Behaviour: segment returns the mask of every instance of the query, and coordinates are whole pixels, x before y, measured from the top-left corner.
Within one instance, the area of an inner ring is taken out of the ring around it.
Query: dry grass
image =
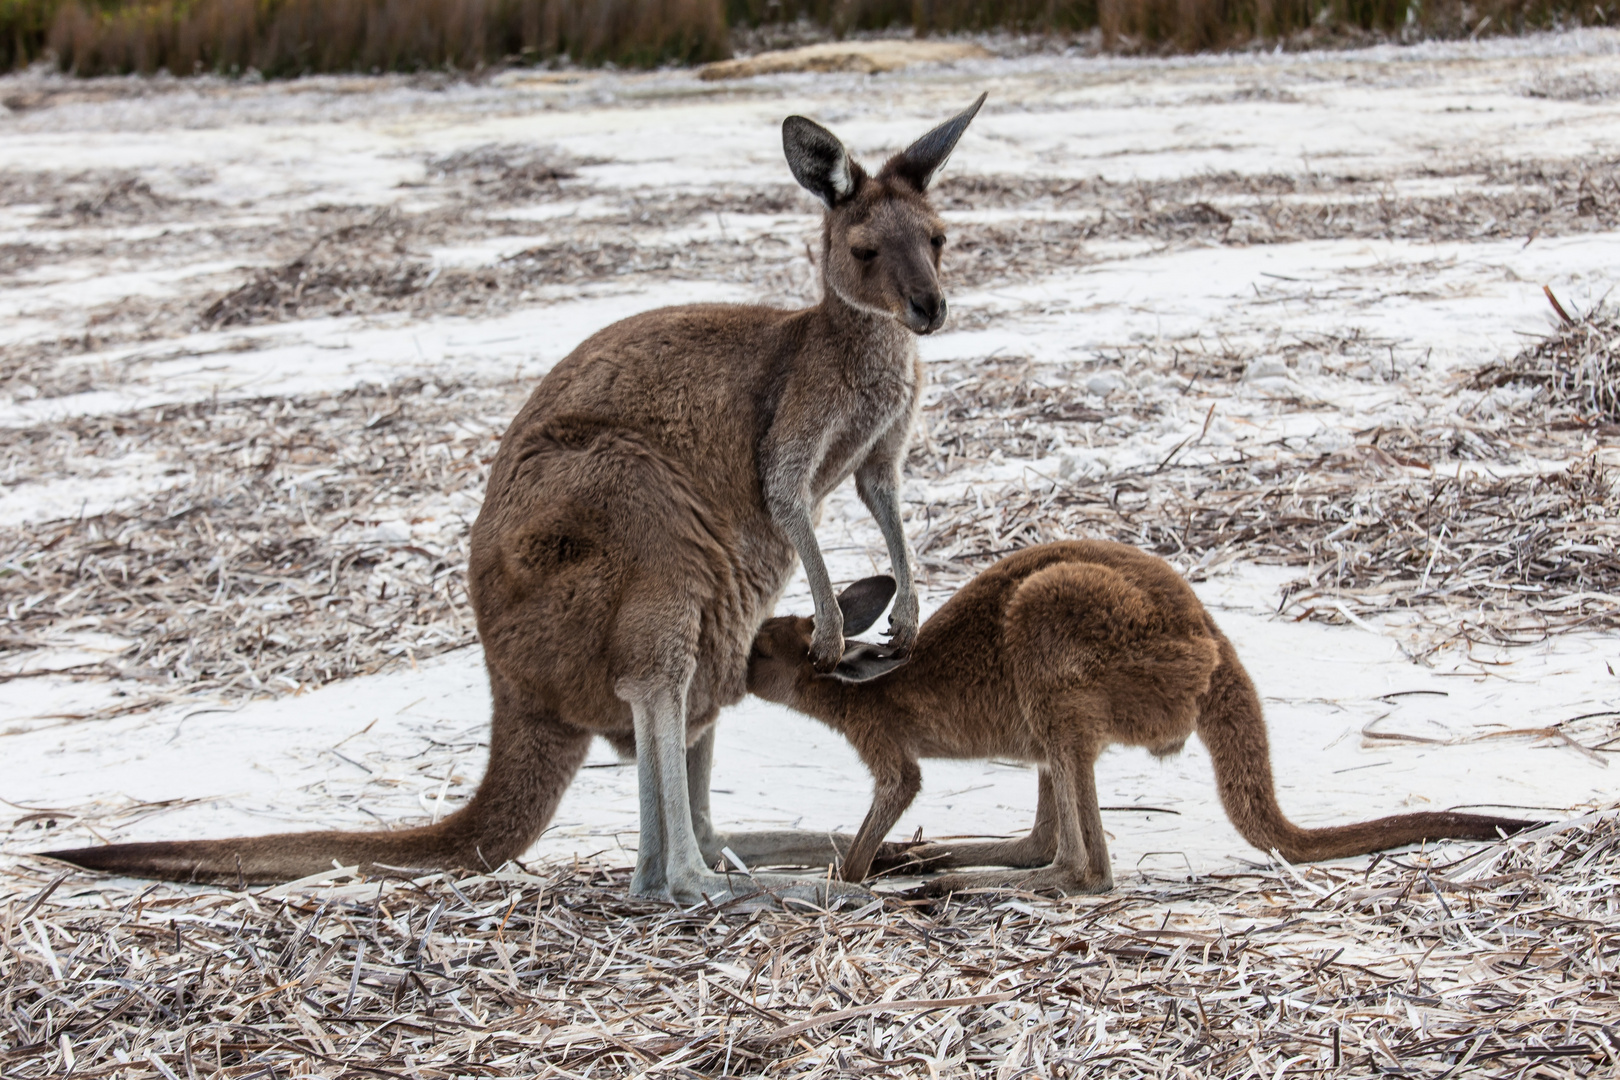
[[[1140,877],[1108,896],[1048,903],[1020,893],[974,894],[931,905],[888,898],[849,913],[701,907],[682,912],[626,899],[628,871],[577,864],[459,878],[441,874],[244,893],[108,882],[24,862],[10,875],[0,929],[0,1061],[16,1080],[54,1075],[247,1076],[620,1076],[1149,1077],[1350,1076],[1601,1077],[1620,1067],[1615,980],[1620,828],[1609,812],[1506,841],[1301,868],[1281,864],[1181,880]]]
[[[805,195],[786,185],[714,194],[642,192],[616,196],[621,212],[580,223],[564,218],[554,222],[502,221],[502,205],[598,195],[575,172],[581,164],[536,147],[487,146],[430,164],[430,179],[456,198],[444,208],[411,215],[389,210],[357,216],[332,207],[323,227],[312,214],[302,227],[323,230],[301,252],[279,265],[257,269],[243,286],[206,304],[199,322],[213,328],[325,315],[386,312],[478,314],[533,301],[543,287],[644,275],[748,283],[774,303],[813,300],[815,282],[805,256],[814,225]],[[1458,176],[1458,192],[1445,198],[1396,195],[1392,179],[1210,175],[1187,180],[1129,183],[979,176],[942,183],[939,199],[947,209],[1024,207],[1032,216],[992,223],[964,222],[952,226],[947,281],[956,290],[1038,278],[1087,265],[1095,259],[1088,246],[1098,241],[1145,240],[1173,246],[1212,243],[1238,245],[1352,238],[1462,239],[1563,235],[1620,228],[1620,183],[1610,161],[1575,161],[1518,171],[1486,165]],[[498,228],[534,234],[534,246],[487,267],[438,269],[427,249],[430,245],[475,240]],[[668,229],[699,219],[739,215],[804,215],[804,229],[661,243],[646,222]],[[264,235],[244,237],[263,247]]]
[[[1475,386],[1502,386],[1517,383],[1537,386],[1539,402],[1551,420],[1588,424],[1599,422],[1620,425],[1620,313],[1600,306],[1575,319],[1547,292],[1563,323],[1557,333],[1525,349],[1507,363],[1485,366],[1472,380]]]
[[[241,326],[330,314],[489,314],[544,300],[550,287],[651,276],[742,282],[773,303],[810,302],[816,291],[806,245],[814,236],[813,204],[797,187],[773,185],[721,192],[603,191],[592,186],[581,162],[539,145],[489,145],[426,163],[423,193],[440,204],[417,212],[334,206],[301,210],[274,222],[241,218],[190,196],[186,179],[101,170],[64,176],[17,170],[0,175],[0,201],[41,206],[52,240],[0,248],[0,274],[18,274],[45,262],[114,258],[165,265],[180,257],[276,262],[243,272],[241,284],[221,292],[200,277],[193,296],[133,296],[85,313],[86,332],[58,342],[0,348],[0,368],[40,369],[52,357],[177,334],[195,326]],[[1171,248],[1353,238],[1455,239],[1569,235],[1620,228],[1620,188],[1614,161],[1593,157],[1523,167],[1488,163],[1453,167],[1438,176],[1456,184],[1454,195],[1408,194],[1412,183],[1433,183],[1436,173],[1363,177],[1208,174],[1187,179],[1134,183],[989,175],[948,178],[937,194],[948,210],[1025,210],[1024,216],[952,225],[946,284],[955,291],[1061,273],[1091,264],[1099,242],[1143,241]],[[439,265],[434,249],[475,246],[492,238],[533,237],[527,249],[477,268]],[[659,229],[737,221],[738,215],[781,217],[767,232],[744,230],[664,241]],[[563,200],[595,201],[589,218],[507,216],[508,209]],[[116,226],[202,220],[205,228],[130,232]]]
[[[1402,176],[1338,176],[1331,173],[1300,175],[1214,173],[1170,180],[1122,182],[987,175],[946,178],[935,195],[942,208],[972,211],[1014,207],[1076,214],[1072,219],[1033,219],[966,231],[953,247],[1006,249],[1009,229],[1027,235],[1021,249],[1003,256],[1009,265],[1021,265],[1044,239],[1066,251],[1087,240],[1148,238],[1169,242],[1212,242],[1236,245],[1351,238],[1453,240],[1563,235],[1620,227],[1620,161],[1572,160],[1523,166],[1491,162]],[[1402,193],[1406,181],[1453,180],[1456,190],[1444,195]]]
[[[1620,77],[1601,69],[1567,72],[1542,71],[1524,89],[1525,96],[1562,101],[1601,102],[1620,96]]]
[[[562,181],[576,179],[579,166],[594,163],[575,158],[554,148],[520,144],[487,144],[429,160],[428,167],[429,179],[455,184],[460,200],[486,204],[525,203],[555,199],[562,193]]]
[[[122,170],[87,170],[71,173],[7,170],[0,173],[0,206],[36,205],[42,207],[38,219],[48,228],[65,228],[137,224],[157,220],[171,220],[194,215],[207,204],[154,191],[147,180],[133,172]]]
[[[10,441],[8,469],[37,483],[93,474],[99,466],[144,457],[163,489],[123,510],[0,530],[0,602],[11,611],[0,657],[9,671],[27,670],[28,655],[90,630],[128,642],[116,659],[78,669],[74,675],[137,679],[149,689],[117,710],[149,707],[176,693],[214,691],[236,696],[309,687],[468,644],[475,638],[464,590],[467,529],[478,507],[497,438],[529,387],[519,385],[427,387],[417,379],[384,389],[368,385],[333,397],[193,403],[112,417],[73,418],[19,433]]]
[[[1040,367],[1015,358],[941,365],[908,469],[947,492],[951,476],[1005,459],[1060,460],[1051,475],[1028,469],[1019,483],[973,484],[918,509],[917,555],[942,582],[962,581],[1004,555],[1030,544],[1079,537],[1104,537],[1131,543],[1177,561],[1195,576],[1235,560],[1299,568],[1279,607],[1298,616],[1339,623],[1377,612],[1417,616],[1427,631],[1413,658],[1478,641],[1515,646],[1583,627],[1620,625],[1620,557],[1620,476],[1580,445],[1592,421],[1573,422],[1559,406],[1532,399],[1495,423],[1468,420],[1465,401],[1418,424],[1361,432],[1354,444],[1327,454],[1276,444],[1260,448],[1202,449],[1203,433],[1191,434],[1156,462],[1094,474],[1068,471],[1068,448],[1110,446],[1159,418],[1163,403],[1139,392],[1118,394],[1120,368],[1148,367],[1190,385],[1238,379],[1267,358],[1243,352],[1161,355],[1146,347],[1130,362],[1104,361],[1095,374],[1070,367]],[[1573,461],[1565,470],[1498,475],[1472,462],[1500,465],[1528,451]],[[1583,325],[1526,351],[1540,356],[1574,340],[1601,353],[1600,337]]]
[[[1036,542],[1098,536],[1132,543],[1196,568],[1238,560],[1300,568],[1303,575],[1284,589],[1285,603],[1301,617],[1344,623],[1353,615],[1412,609],[1445,630],[1425,647],[1425,654],[1461,641],[1516,645],[1542,641],[1548,633],[1620,624],[1620,561],[1613,552],[1620,537],[1620,492],[1611,471],[1591,457],[1563,472],[1499,479],[1482,474],[1417,479],[1406,475],[1377,480],[1353,460],[1291,463],[1287,468],[1254,469],[1247,462],[1124,471],[1093,481],[975,492],[956,505],[929,506],[930,527],[917,544],[920,558],[950,578],[965,578],[1000,556]]]
[[[209,303],[197,319],[203,327],[216,328],[329,315],[406,311],[416,314],[488,314],[538,300],[546,287],[647,276],[663,278],[747,283],[778,304],[812,299],[816,287],[802,239],[792,233],[660,243],[638,224],[665,200],[628,200],[623,216],[555,226],[518,222],[515,227],[534,234],[535,244],[487,266],[440,268],[422,248],[449,236],[486,234],[493,228],[488,220],[469,222],[463,209],[408,216],[389,209],[326,232],[288,262],[254,271],[246,283]],[[489,200],[500,202],[513,187],[536,182],[526,175],[496,174],[478,185]]]

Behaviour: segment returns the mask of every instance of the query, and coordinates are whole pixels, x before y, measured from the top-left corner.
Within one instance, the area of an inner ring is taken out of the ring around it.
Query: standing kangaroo
[[[340,864],[488,868],[521,855],[545,828],[596,734],[638,761],[640,838],[632,892],[686,904],[737,894],[712,867],[724,846],[761,865],[828,865],[837,855],[833,838],[809,831],[718,835],[709,815],[709,779],[717,711],[744,696],[748,650],[799,557],[814,597],[818,628],[806,645],[812,666],[831,670],[844,653],[840,613],[812,527],[822,499],[851,473],[885,540],[899,589],[890,646],[904,654],[918,635],[918,606],[898,502],[899,476],[924,379],[913,336],[937,331],[947,314],[938,274],[945,233],[925,194],[985,97],[867,175],[828,130],[798,115],[783,123],[784,150],[795,179],[823,202],[821,303],[796,312],[757,306],[699,305],[656,310],[615,323],[586,340],[543,379],[502,440],[470,542],[469,591],[486,657],[494,708],[488,768],[469,805],[436,824],[397,831],[284,834],[248,839],[129,844],[48,853],[82,867],[161,877],[256,883],[288,880]],[[753,880],[799,897],[825,898],[827,883],[760,877]]]
[[[1185,581],[1165,561],[1116,542],[1084,541],[1039,545],[1005,558],[969,582],[921,627],[916,659],[906,662],[879,647],[852,641],[836,671],[825,677],[803,660],[812,620],[788,615],[763,624],[749,661],[749,691],[818,719],[847,737],[874,776],[874,800],[842,865],[844,879],[858,882],[868,874],[880,844],[920,789],[919,757],[1010,757],[1039,765],[1038,807],[1033,831],[1017,841],[920,845],[885,863],[926,868],[997,865],[1030,869],[946,875],[929,883],[930,892],[1003,886],[1077,893],[1107,892],[1113,884],[1093,775],[1096,757],[1110,744],[1142,745],[1161,757],[1178,752],[1195,730],[1210,752],[1222,804],[1241,836],[1261,849],[1275,849],[1292,862],[1333,859],[1440,837],[1488,839],[1529,827],[1529,822],[1448,812],[1403,814],[1340,827],[1308,829],[1291,824],[1277,805],[1261,702],[1234,650]],[[876,620],[895,591],[891,578],[856,581],[840,596],[844,629],[856,634]]]

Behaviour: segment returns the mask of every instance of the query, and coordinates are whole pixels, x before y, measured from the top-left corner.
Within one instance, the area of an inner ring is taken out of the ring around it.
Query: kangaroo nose
[[[917,297],[908,297],[908,323],[917,333],[930,333],[944,323],[946,312],[946,302],[944,297],[936,293]]]

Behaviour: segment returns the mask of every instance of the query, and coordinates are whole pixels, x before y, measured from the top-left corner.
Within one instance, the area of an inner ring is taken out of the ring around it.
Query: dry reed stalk
[[[126,510],[0,530],[0,601],[12,611],[0,656],[13,671],[34,651],[62,644],[63,623],[128,641],[124,653],[81,675],[114,675],[148,684],[155,702],[177,687],[235,695],[286,692],[460,647],[475,639],[463,585],[467,528],[481,501],[487,466],[504,423],[522,401],[527,385],[426,387],[414,379],[385,389],[369,386],[320,400],[267,399],[166,406],[111,418],[77,418],[21,433],[40,476],[140,453],[177,476],[142,505]]]
[[[950,478],[1002,460],[1046,460],[1077,444],[1106,446],[1157,418],[1158,404],[1100,397],[1085,386],[1083,373],[1006,359],[941,365],[909,468],[937,493],[915,512],[918,556],[940,583],[964,580],[1001,556],[1033,543],[1099,536],[1132,543],[1183,563],[1196,579],[1211,565],[1240,560],[1299,567],[1303,575],[1284,588],[1281,608],[1302,617],[1342,623],[1353,614],[1408,612],[1427,624],[1418,657],[1459,643],[1529,644],[1559,632],[1620,624],[1620,557],[1620,487],[1611,467],[1579,445],[1590,423],[1548,423],[1561,407],[1533,401],[1497,428],[1441,412],[1411,426],[1362,433],[1356,445],[1325,455],[1271,446],[1263,460],[1240,448],[1185,454],[1198,441],[1195,433],[1158,462],[1091,475],[1026,474],[1016,483],[971,484],[950,495]],[[1243,352],[1154,358],[1152,364],[1203,380],[1212,394],[1244,373],[1256,358]],[[1512,460],[1529,447],[1574,460],[1566,469],[1499,477],[1470,466],[1467,459]],[[1570,336],[1600,356],[1614,344],[1587,326]]]
[[[1580,161],[1512,177],[1488,166],[1478,170],[1490,187],[1445,198],[1406,198],[1382,192],[1383,182],[1213,175],[1184,180],[1132,183],[977,177],[943,183],[939,196],[945,207],[1004,206],[1080,211],[1073,220],[1036,216],[989,224],[966,222],[952,228],[949,274],[952,287],[973,288],[1070,272],[1095,261],[1087,245],[1098,240],[1150,239],[1171,245],[1276,243],[1346,237],[1427,239],[1569,234],[1620,226],[1620,187],[1603,162]],[[721,237],[664,244],[646,234],[645,221],[658,220],[668,228],[708,213],[803,215],[805,234],[813,227],[803,197],[785,186],[724,195],[639,193],[623,200],[624,216],[517,226],[536,235],[536,244],[489,267],[437,269],[422,247],[491,228],[491,221],[466,222],[464,210],[407,215],[391,210],[328,230],[291,260],[255,271],[245,284],[207,305],[200,322],[213,328],[325,315],[405,310],[415,313],[487,313],[530,300],[544,287],[641,275],[749,283],[773,299],[814,297],[814,285],[800,236],[791,228],[761,236]],[[590,195],[589,188],[572,180],[577,164],[530,147],[490,146],[430,163],[430,176],[468,199],[494,205]]]
[[[20,860],[0,887],[0,1067],[19,1080],[66,1074],[164,1077],[626,1075],[813,1077],[1249,1076],[1600,1077],[1620,1067],[1614,952],[1620,917],[1620,830],[1612,810],[1493,845],[1457,845],[1320,866],[1256,865],[1251,869],[1174,879],[1135,874],[1113,894],[1052,902],[1021,893],[979,893],[928,905],[889,897],[848,913],[702,906],[683,912],[626,899],[628,871],[588,863],[344,882],[342,876],[256,893],[108,881]]]
[[[1620,312],[1599,306],[1577,318],[1570,316],[1549,290],[1547,294],[1562,322],[1556,333],[1526,348],[1506,363],[1487,365],[1470,380],[1478,388],[1522,383],[1538,387],[1542,406],[1557,417],[1583,423],[1599,421],[1620,425]]]

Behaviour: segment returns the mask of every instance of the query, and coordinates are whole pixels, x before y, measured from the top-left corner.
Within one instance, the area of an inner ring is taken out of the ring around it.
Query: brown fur
[[[1195,730],[1211,754],[1223,807],[1237,829],[1250,843],[1294,861],[1332,859],[1443,837],[1488,839],[1529,826],[1528,822],[1459,813],[1413,813],[1331,828],[1303,829],[1287,820],[1277,803],[1260,700],[1235,652],[1185,581],[1165,561],[1118,543],[1087,541],[1038,545],[1004,559],[971,581],[922,626],[915,659],[902,665],[871,646],[853,643],[835,677],[819,676],[803,659],[811,620],[792,616],[771,619],[761,628],[750,660],[749,689],[820,720],[846,735],[874,776],[875,797],[842,868],[848,881],[866,877],[883,838],[920,789],[919,758],[1010,757],[1040,766],[1038,822],[1028,837],[1010,842],[923,845],[906,853],[913,868],[994,865],[1032,868],[1022,872],[948,875],[930,884],[933,891],[1002,885],[1073,892],[1104,892],[1113,886],[1093,777],[1095,759],[1110,744],[1143,746],[1158,754],[1175,753]],[[885,579],[865,579],[841,597],[853,626],[881,612],[891,587]]]
[[[747,651],[800,556],[825,620],[813,651],[825,667],[843,654],[837,607],[810,523],[822,499],[851,473],[886,537],[902,593],[892,624],[896,648],[909,649],[917,633],[917,608],[898,505],[898,477],[924,378],[912,335],[936,330],[946,310],[937,275],[943,233],[924,190],[977,109],[978,103],[867,176],[826,129],[796,116],[784,123],[784,146],[796,177],[827,204],[823,246],[824,300],[808,310],[706,304],[653,311],[613,324],[585,341],[543,379],[502,440],[471,540],[469,588],[493,690],[494,711],[488,772],[468,806],[435,825],[392,833],[340,832],[105,847],[50,853],[84,867],[162,877],[258,882],[288,880],[340,864],[489,868],[522,854],[546,826],[595,734],[638,756],[642,830],[633,890],[686,903],[728,894],[727,880],[707,869],[728,843],[742,858],[807,865],[837,857],[826,835],[775,833],[723,838],[708,821],[708,778],[716,713],[744,695]]]

